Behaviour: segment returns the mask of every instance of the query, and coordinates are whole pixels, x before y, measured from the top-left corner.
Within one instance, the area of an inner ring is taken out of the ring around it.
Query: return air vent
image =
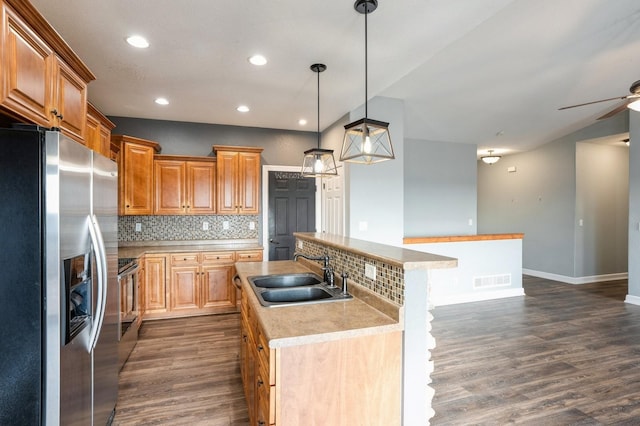
[[[473,288],[476,289],[492,288],[499,287],[507,287],[511,285],[511,274],[501,274],[499,275],[493,275],[477,277],[473,277]]]

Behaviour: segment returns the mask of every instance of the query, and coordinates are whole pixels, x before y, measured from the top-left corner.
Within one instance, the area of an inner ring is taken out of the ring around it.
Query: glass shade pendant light
[[[301,172],[303,176],[315,177],[316,176],[337,175],[337,170],[333,154],[333,150],[325,149],[320,148],[321,137],[320,128],[320,73],[326,70],[326,64],[314,64],[310,66],[311,70],[317,73],[318,100],[317,103],[317,148],[311,149],[304,152],[304,158]]]
[[[494,164],[500,160],[501,156],[493,154],[494,150],[488,150],[488,155],[484,156],[481,157],[481,160],[485,163],[490,165]]]
[[[376,10],[378,4],[377,0],[357,0],[354,5],[356,11],[365,15],[365,117],[349,124],[345,125],[345,134],[341,152],[340,161],[355,163],[370,164],[388,160],[395,158],[388,127],[390,123],[369,119],[368,116],[368,76],[367,15]]]

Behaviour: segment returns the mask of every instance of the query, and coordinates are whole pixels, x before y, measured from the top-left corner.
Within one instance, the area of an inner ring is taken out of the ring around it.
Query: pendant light
[[[304,156],[301,175],[312,177],[316,176],[337,175],[337,170],[333,154],[333,150],[325,149],[320,148],[321,137],[320,128],[320,73],[326,70],[326,65],[317,63],[310,66],[310,69],[317,74],[318,99],[317,102],[317,148],[311,149],[304,152]]]
[[[368,69],[367,32],[368,28],[367,19],[367,15],[376,10],[378,4],[377,0],[357,0],[354,5],[355,10],[360,13],[365,15],[365,117],[359,120],[353,122],[345,126],[345,134],[341,152],[340,161],[355,163],[371,164],[395,158],[388,127],[390,123],[369,119],[368,116]]]

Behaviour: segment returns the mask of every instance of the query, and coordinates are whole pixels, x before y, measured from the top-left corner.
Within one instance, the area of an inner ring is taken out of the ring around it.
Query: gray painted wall
[[[632,111],[630,111],[630,142],[629,153],[630,158],[629,165],[629,223],[628,240],[629,250],[628,263],[629,267],[628,276],[628,294],[636,298],[635,303],[640,303],[640,113]]]
[[[419,140],[405,140],[405,151],[404,184],[405,189],[404,220],[405,226],[404,235],[408,237],[454,235],[471,235],[476,233],[477,225],[477,178],[476,145],[450,143]]]
[[[161,145],[162,150],[161,154],[207,156],[212,155],[212,145],[223,145],[252,146],[265,148],[262,154],[262,164],[291,166],[302,165],[303,151],[317,146],[317,139],[316,132],[308,132],[209,124],[145,119],[112,116],[108,118],[117,125],[112,134],[122,134],[155,141]]]
[[[614,146],[589,143],[577,143],[576,148],[576,203],[575,240],[575,276],[580,277],[618,273],[627,271],[628,251],[627,251],[629,200],[629,149],[625,146]]]
[[[525,153],[506,156],[493,166],[478,162],[478,233],[524,233],[523,246],[523,268],[573,277],[573,270],[575,183],[575,143],[565,140],[560,140]],[[508,173],[507,167],[516,167],[516,173]]]
[[[599,122],[531,151],[506,156],[492,167],[478,162],[478,233],[524,232],[523,249],[523,268],[541,272],[569,277],[587,277],[627,272],[627,246],[625,225],[627,221],[628,154],[625,147],[581,142],[626,133],[629,121],[627,113]],[[517,172],[510,173],[506,170],[510,166],[515,167]]]

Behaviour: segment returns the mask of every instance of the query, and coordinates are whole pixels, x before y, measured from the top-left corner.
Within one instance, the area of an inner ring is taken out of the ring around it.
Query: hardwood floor
[[[627,290],[626,281],[574,286],[525,276],[524,281],[526,297],[439,307],[434,310],[433,333],[438,341],[433,356],[435,367],[432,385],[436,391],[433,406],[436,412],[431,425],[495,425],[514,424],[539,425],[640,425],[640,307],[623,303]],[[121,373],[119,397],[114,425],[249,425],[239,370],[239,314],[144,322],[136,348]]]
[[[526,297],[441,307],[434,309],[433,333],[438,347],[431,353],[436,365],[432,383],[436,391],[433,405],[436,415],[432,420],[432,425],[504,424],[557,425],[640,425],[640,307],[623,303],[627,290],[627,281],[574,286],[525,276],[524,282]]]
[[[249,425],[248,414],[241,381],[239,366],[239,340],[240,314],[229,314],[144,322],[140,330],[139,341],[120,374],[118,401],[114,425],[202,425],[212,426]]]

